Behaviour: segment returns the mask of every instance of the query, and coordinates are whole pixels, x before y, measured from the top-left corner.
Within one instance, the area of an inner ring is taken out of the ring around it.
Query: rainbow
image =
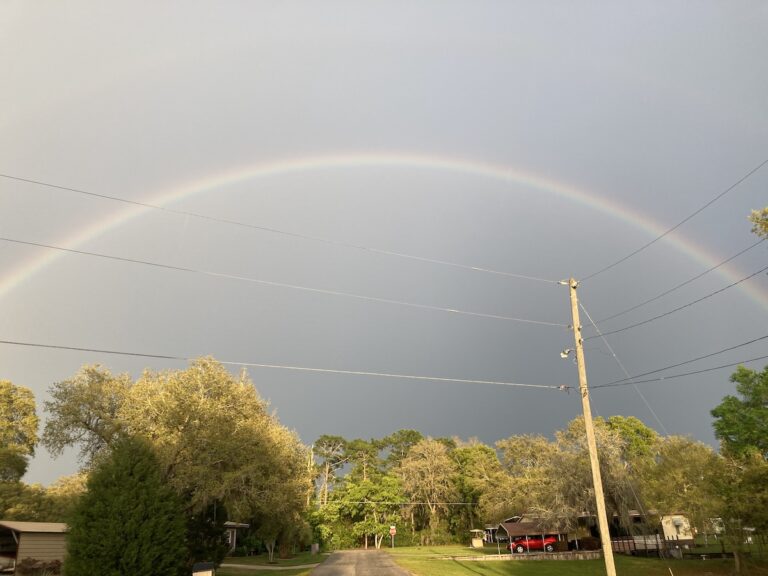
[[[462,158],[397,152],[393,153],[357,153],[321,155],[271,161],[240,166],[176,185],[172,188],[152,195],[145,203],[164,206],[194,195],[207,193],[226,186],[266,177],[315,171],[378,167],[422,169],[455,173],[490,179],[552,194],[586,206],[620,220],[655,237],[664,232],[665,228],[651,217],[637,210],[631,210],[617,202],[592,192],[588,192],[534,173],[507,166]],[[64,247],[75,248],[145,213],[152,208],[129,206],[118,211],[110,218],[98,222],[57,243]],[[8,272],[0,283],[0,299],[65,253],[49,251]],[[715,265],[719,259],[680,234],[676,234],[667,238],[678,250],[707,267]],[[740,286],[757,304],[768,309],[768,294],[748,282]],[[723,266],[717,271],[732,283],[739,278],[733,269]]]

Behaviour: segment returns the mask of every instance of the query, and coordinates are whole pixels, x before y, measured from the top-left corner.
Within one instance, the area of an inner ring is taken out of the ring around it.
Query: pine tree
[[[181,503],[173,490],[164,483],[157,458],[146,441],[134,438],[126,438],[118,442],[112,453],[93,472],[88,482],[87,489],[72,515],[68,537],[68,555],[64,567],[66,576],[178,576],[186,558],[185,535],[185,520]]]

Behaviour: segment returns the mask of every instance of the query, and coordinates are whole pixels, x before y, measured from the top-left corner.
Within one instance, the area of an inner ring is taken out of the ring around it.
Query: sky
[[[71,378],[83,364],[101,364],[116,373],[185,368],[185,361],[9,344],[15,342],[187,358],[211,355],[237,371],[242,363],[507,383],[434,381],[250,366],[247,373],[282,422],[310,445],[321,433],[374,439],[406,427],[437,436],[476,437],[489,444],[515,434],[553,434],[581,412],[576,365],[559,352],[573,346],[568,288],[556,281],[577,278],[590,387],[662,368],[755,340],[747,345],[638,380],[695,371],[768,355],[768,303],[766,272],[712,295],[768,265],[768,241],[665,296],[613,319],[605,320],[708,270],[757,242],[746,216],[767,203],[768,153],[768,76],[762,73],[768,48],[768,5],[761,1],[713,2],[334,1],[34,3],[4,1],[0,17],[0,303],[0,377],[33,390],[41,413],[50,385]],[[709,411],[734,390],[729,367],[680,378],[592,390],[593,413],[634,415],[663,434],[682,434],[716,446]],[[24,481],[47,484],[78,469],[75,450],[54,459],[39,447]],[[46,248],[40,244],[116,257],[110,259]],[[597,274],[691,217],[642,251]],[[599,339],[584,310],[604,333],[629,328]],[[106,196],[155,206],[141,208]],[[746,364],[760,370],[768,359]]]

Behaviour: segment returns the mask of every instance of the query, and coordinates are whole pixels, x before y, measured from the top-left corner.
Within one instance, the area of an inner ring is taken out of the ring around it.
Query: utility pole
[[[583,341],[579,316],[577,289],[578,283],[573,277],[568,280],[572,313],[572,323],[574,334],[576,359],[578,371],[579,389],[581,395],[584,420],[589,451],[591,467],[597,510],[598,523],[607,576],[616,576],[616,573],[606,513],[604,496],[590,405],[583,349]]]

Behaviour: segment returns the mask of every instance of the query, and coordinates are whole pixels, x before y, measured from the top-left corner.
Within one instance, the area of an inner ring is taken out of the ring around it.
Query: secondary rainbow
[[[637,210],[632,210],[614,201],[593,192],[588,192],[567,184],[509,166],[477,161],[464,158],[395,152],[391,153],[358,153],[319,155],[290,159],[283,159],[243,165],[178,184],[167,190],[155,193],[142,202],[157,205],[168,205],[194,195],[208,193],[230,185],[266,177],[315,171],[381,167],[421,169],[456,173],[492,179],[551,194],[582,204],[618,219],[653,236],[661,234],[666,229],[649,216]],[[73,235],[58,241],[59,245],[69,248],[76,248],[89,241],[146,213],[150,208],[128,206],[119,210],[110,218],[97,222]],[[0,299],[65,253],[49,251],[9,272],[0,283]],[[715,265],[718,259],[678,233],[666,239],[679,250],[707,267]],[[740,286],[756,303],[768,310],[768,295],[753,284],[745,283]],[[731,282],[739,278],[731,268],[724,266],[717,271]],[[566,275],[574,271],[562,271]]]

